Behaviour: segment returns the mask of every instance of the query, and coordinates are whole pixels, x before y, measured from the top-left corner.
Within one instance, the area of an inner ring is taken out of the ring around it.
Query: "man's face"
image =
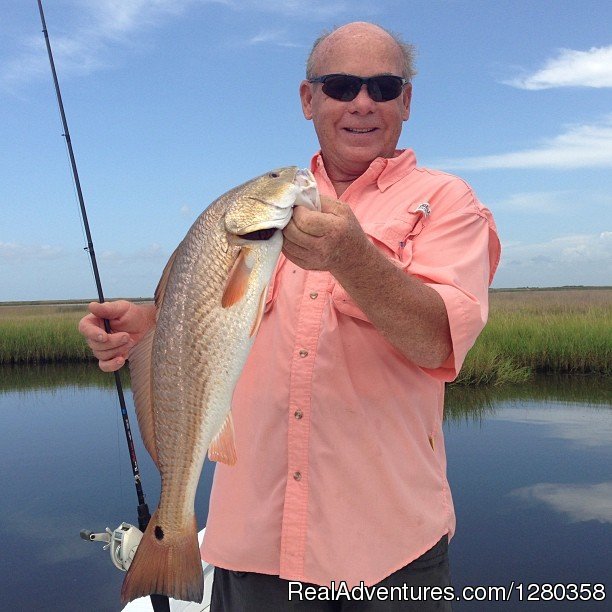
[[[332,180],[354,179],[362,173],[376,157],[393,157],[402,127],[402,122],[408,119],[411,93],[410,85],[406,86],[398,98],[385,102],[375,102],[371,100],[364,85],[355,99],[349,102],[338,101],[324,94],[320,83],[314,84],[303,81],[300,87],[300,93],[304,115],[308,119],[312,119],[316,130],[328,174]],[[344,73],[366,77],[384,74],[401,75],[401,59],[398,49],[392,41],[376,36],[365,36],[338,36],[318,52],[315,65],[316,76],[334,73]]]

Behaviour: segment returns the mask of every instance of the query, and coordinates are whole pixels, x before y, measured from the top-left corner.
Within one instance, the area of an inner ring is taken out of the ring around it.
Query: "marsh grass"
[[[87,345],[76,329],[79,319],[86,313],[86,308],[82,305],[48,304],[16,306],[12,305],[0,306],[0,364],[22,364],[88,361],[91,357]]]
[[[490,311],[489,322],[468,355],[457,382],[468,384],[498,384],[510,382],[520,382],[531,377],[533,373],[586,374],[610,375],[612,368],[612,290],[606,289],[578,290],[580,289],[551,291],[537,290],[493,292],[490,297]]]
[[[495,291],[491,293],[489,322],[468,355],[456,384],[481,385],[495,385],[523,382],[538,373],[609,376],[612,372],[612,289],[573,289],[569,290],[555,290]],[[86,305],[66,303],[60,304],[43,304],[0,305],[0,365],[84,362],[93,360],[86,344],[76,330],[78,321],[86,312]]]

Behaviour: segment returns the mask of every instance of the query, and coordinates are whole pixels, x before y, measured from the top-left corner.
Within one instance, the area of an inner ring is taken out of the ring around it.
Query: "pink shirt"
[[[381,336],[330,273],[302,270],[281,255],[269,289],[265,316],[232,400],[238,460],[234,468],[217,463],[202,557],[210,563],[228,569],[263,573],[328,586],[332,580],[372,585],[426,552],[447,532],[451,538],[455,528],[454,508],[446,476],[446,460],[442,428],[444,383],[455,378],[468,351],[486,322],[488,311],[488,288],[499,259],[500,247],[491,213],[480,204],[467,184],[452,175],[417,167],[414,153],[407,149],[391,159],[378,158],[339,198],[350,205],[370,240],[397,266],[424,281],[441,295],[448,313],[454,353],[442,367],[431,371],[412,364]],[[319,155],[313,157],[312,166],[321,194],[337,197]]]

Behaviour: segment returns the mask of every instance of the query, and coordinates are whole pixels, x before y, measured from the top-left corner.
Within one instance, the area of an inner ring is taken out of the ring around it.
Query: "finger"
[[[127,358],[130,350],[135,345],[135,341],[129,341],[118,346],[111,347],[99,342],[93,347],[92,343],[88,343],[95,357],[105,361],[113,359],[120,356]]]
[[[130,307],[130,303],[125,300],[116,300],[118,301],[100,303],[98,302],[91,302],[89,305],[89,309],[92,314],[101,319],[115,320],[120,318],[126,314]]]
[[[321,213],[340,215],[342,209],[348,205],[340,201],[335,199],[328,196],[321,196]]]
[[[103,341],[107,333],[103,329],[103,321],[91,314],[88,314],[79,321],[78,330],[87,339]]]
[[[286,242],[283,247],[283,253],[289,260],[303,269],[309,270],[312,269],[318,269],[315,262],[312,261],[312,252],[291,242]]]
[[[115,334],[105,335],[103,340],[87,340],[88,345],[96,355],[101,352],[104,351],[124,352],[136,343],[128,337],[117,337]]]
[[[302,259],[306,258],[311,251],[309,249],[302,246],[301,245],[290,240],[285,240],[283,246],[283,252],[291,255],[295,257],[299,257]]]
[[[317,248],[318,241],[320,241],[321,237],[308,234],[304,232],[294,223],[291,223],[283,229],[284,243],[288,241],[289,242],[304,249],[312,250]]]
[[[103,327],[103,321],[93,315],[86,315],[79,323],[78,330],[86,339],[89,346],[94,350],[115,348],[124,345],[130,341],[130,337],[128,333],[120,332],[108,334]]]
[[[297,266],[301,268],[306,270],[309,269],[307,264],[306,261],[299,258],[284,250],[283,251],[283,252],[287,259]]]
[[[329,219],[325,219],[325,216],[321,213],[317,211],[311,211],[305,208],[300,208],[295,210],[291,221],[304,233],[313,236],[321,237],[326,234],[329,228]]]
[[[105,372],[112,372],[117,370],[121,368],[125,363],[126,359],[122,357],[118,357],[111,360],[99,360],[98,364],[100,369]]]

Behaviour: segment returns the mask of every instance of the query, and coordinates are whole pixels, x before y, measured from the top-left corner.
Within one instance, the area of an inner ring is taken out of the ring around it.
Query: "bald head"
[[[369,54],[375,53],[388,56],[397,62],[398,67],[405,78],[411,79],[416,72],[414,68],[414,57],[415,51],[413,46],[402,41],[400,37],[375,24],[364,22],[353,22],[324,33],[315,41],[307,61],[306,72],[306,78],[312,78],[319,75],[319,65],[324,64],[329,65],[329,60],[347,51]]]

